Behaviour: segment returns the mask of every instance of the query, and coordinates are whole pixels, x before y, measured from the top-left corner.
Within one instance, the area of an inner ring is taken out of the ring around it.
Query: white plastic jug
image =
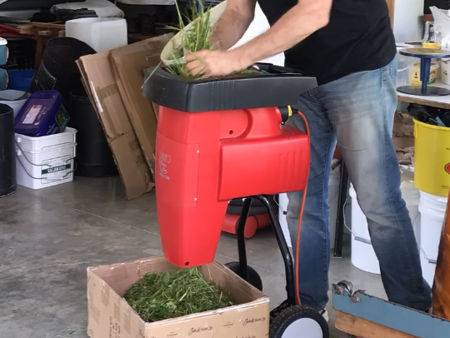
[[[66,36],[78,39],[86,43],[98,52],[115,48],[127,45],[127,25],[125,19],[117,18],[82,18],[78,19],[70,20],[65,23]]]

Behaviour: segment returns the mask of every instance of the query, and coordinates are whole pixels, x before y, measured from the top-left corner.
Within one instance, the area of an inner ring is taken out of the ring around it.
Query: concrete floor
[[[122,185],[118,177],[96,179],[76,177],[74,182],[42,190],[35,191],[20,187],[15,194],[0,199],[0,256],[2,260],[0,267],[1,304],[0,309],[0,337],[14,338],[35,337],[86,337],[87,314],[86,291],[86,267],[126,261],[161,254],[155,206],[155,196],[153,192],[132,201],[126,201]],[[258,232],[254,238],[248,241],[248,262],[261,274],[265,292],[270,298],[272,308],[285,299],[283,265],[271,230],[267,229]],[[348,244],[343,258],[333,258],[331,263],[330,282],[336,282],[344,279],[351,280],[356,288],[364,289],[372,295],[385,297],[379,276],[360,271],[350,264]],[[237,259],[236,239],[229,235],[222,235],[217,253],[217,260],[223,263]],[[332,337],[348,337],[334,329],[334,310],[328,305]]]

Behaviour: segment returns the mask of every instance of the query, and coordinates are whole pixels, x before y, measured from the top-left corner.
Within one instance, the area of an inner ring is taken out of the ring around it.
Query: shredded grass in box
[[[150,322],[177,317],[189,314],[212,310],[233,305],[233,303],[229,296],[222,292],[214,285],[206,281],[203,276],[197,268],[191,268],[167,272],[153,273],[148,273],[139,281],[132,286],[126,293],[124,297],[130,305],[140,316],[145,321]]]

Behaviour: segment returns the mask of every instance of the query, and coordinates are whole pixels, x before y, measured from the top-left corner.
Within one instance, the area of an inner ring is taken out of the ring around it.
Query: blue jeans
[[[311,147],[311,165],[300,240],[299,269],[299,285],[302,303],[317,309],[323,309],[328,301],[328,273],[330,258],[329,214],[328,197],[328,183],[332,158],[336,144],[342,155],[352,183],[357,193],[358,201],[367,219],[373,247],[380,263],[381,275],[384,287],[390,301],[423,310],[431,306],[431,290],[422,277],[419,255],[410,218],[400,190],[400,174],[392,139],[393,117],[397,102],[395,87],[396,71],[396,61],[392,61],[389,65],[376,70],[355,73],[318,87],[300,96],[297,106],[306,116],[310,127]],[[289,200],[287,218],[291,237],[295,242],[301,197],[301,192],[288,193]],[[304,131],[304,123],[300,116],[296,115],[287,122]]]

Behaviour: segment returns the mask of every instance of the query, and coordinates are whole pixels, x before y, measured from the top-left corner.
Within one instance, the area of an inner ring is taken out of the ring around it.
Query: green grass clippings
[[[178,17],[178,27],[169,27],[175,30],[183,30],[188,24],[193,23],[185,32],[182,38],[180,47],[171,55],[170,60],[176,61],[166,67],[170,73],[190,78],[196,78],[201,76],[194,76],[186,72],[184,62],[179,61],[186,53],[195,52],[206,49],[211,50],[213,47],[209,39],[212,31],[212,26],[210,20],[210,13],[209,8],[205,8],[202,0],[198,0],[193,2],[188,8],[188,12],[185,16],[184,20],[177,2],[175,1]]]
[[[232,300],[214,285],[207,282],[199,271],[197,267],[187,269],[182,269],[174,271],[157,273],[148,273],[139,281],[132,286],[126,293],[124,297],[130,305],[140,316],[144,321],[149,322],[172,318],[194,313],[217,309],[233,305]]]

